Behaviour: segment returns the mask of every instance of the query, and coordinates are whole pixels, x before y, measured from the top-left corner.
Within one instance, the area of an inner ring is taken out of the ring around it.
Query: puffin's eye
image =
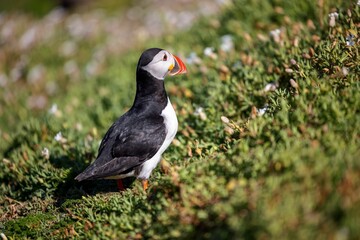
[[[164,61],[167,61],[167,55],[165,53],[162,60]]]

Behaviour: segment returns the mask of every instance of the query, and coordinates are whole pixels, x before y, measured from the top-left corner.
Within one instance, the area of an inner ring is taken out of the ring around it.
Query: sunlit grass
[[[3,71],[10,77],[12,69],[21,68],[23,74],[15,83],[9,80],[0,92],[5,97],[0,101],[1,135],[0,190],[2,231],[9,238],[78,238],[123,239],[128,238],[175,239],[292,239],[331,239],[335,238],[356,239],[360,234],[358,226],[360,213],[359,145],[360,131],[359,39],[360,9],[356,2],[325,1],[323,5],[310,1],[291,4],[285,1],[254,1],[235,1],[218,16],[204,19],[185,32],[148,41],[142,48],[161,46],[185,58],[189,73],[183,77],[166,79],[167,90],[178,115],[179,131],[172,145],[164,154],[162,164],[153,173],[150,179],[151,186],[147,193],[143,192],[139,182],[135,181],[125,192],[117,193],[114,181],[75,182],[73,178],[95,159],[99,142],[110,124],[131,106],[135,89],[135,68],[142,49],[135,48],[119,56],[105,43],[106,37],[96,32],[85,38],[78,39],[66,30],[66,23],[60,23],[50,42],[38,45],[26,54],[16,48],[7,50],[15,55],[27,55],[23,67],[8,59]],[[28,98],[33,96],[44,95],[46,104],[37,108]],[[67,54],[64,40],[76,46],[75,55]],[[29,76],[30,71],[42,71],[42,75]],[[334,21],[328,14],[336,10],[338,14]],[[106,21],[107,17],[101,17],[99,21]],[[34,68],[41,63],[44,68]]]

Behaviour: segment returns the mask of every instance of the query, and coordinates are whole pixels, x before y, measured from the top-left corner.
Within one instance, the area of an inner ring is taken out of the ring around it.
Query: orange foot
[[[142,180],[142,182],[143,190],[146,191],[148,187],[148,180]]]
[[[125,189],[123,185],[123,183],[121,179],[118,179],[117,181],[117,185],[119,192],[122,191],[126,190]]]

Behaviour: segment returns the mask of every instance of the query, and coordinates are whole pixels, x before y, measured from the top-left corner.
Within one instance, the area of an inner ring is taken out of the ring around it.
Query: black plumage
[[[79,181],[111,177],[128,173],[134,170],[139,172],[142,163],[154,156],[161,146],[165,139],[166,135],[166,130],[163,117],[161,115],[162,110],[166,107],[168,101],[163,81],[155,78],[140,67],[147,65],[152,59],[161,49],[150,49],[142,55],[139,61],[137,71],[137,89],[135,99],[133,105],[130,110],[118,119],[109,129],[105,135],[100,145],[97,159],[82,173],[78,175],[75,179]]]
[[[157,48],[153,48],[145,51],[141,56],[138,63],[136,73],[136,94],[134,102],[130,110],[113,123],[105,135],[100,145],[97,158],[94,162],[75,178],[77,181],[108,178],[113,179],[118,179],[118,184],[119,190],[123,190],[123,185],[120,179],[132,176],[142,179],[143,189],[146,190],[148,186],[148,179],[151,173],[160,161],[162,154],[170,144],[174,137],[177,131],[178,125],[176,114],[169,100],[165,90],[164,79],[167,75],[174,75],[186,73],[186,67],[180,58],[164,50]]]

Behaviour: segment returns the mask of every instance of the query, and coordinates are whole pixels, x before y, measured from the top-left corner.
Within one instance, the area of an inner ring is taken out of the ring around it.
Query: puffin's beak
[[[175,61],[175,65],[171,67],[173,69],[169,68],[170,72],[169,75],[174,76],[172,75],[183,74],[187,72],[187,71],[186,67],[182,60],[178,57],[174,55],[173,56]]]

